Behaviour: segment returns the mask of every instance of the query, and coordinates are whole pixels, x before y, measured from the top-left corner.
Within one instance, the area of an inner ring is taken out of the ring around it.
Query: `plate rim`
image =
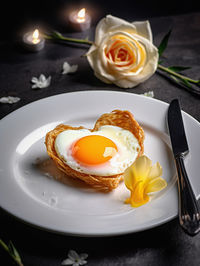
[[[96,236],[100,237],[121,235],[139,232],[141,231],[145,231],[156,227],[161,225],[171,220],[177,216],[177,214],[175,214],[161,221],[155,225],[154,224],[149,226],[150,227],[145,227],[135,231],[130,229],[125,232],[121,232],[117,233],[116,232],[110,233],[104,233],[106,234],[98,233],[94,234],[94,233],[90,234],[86,233],[68,232],[45,227],[27,220],[16,215],[11,212],[8,211],[10,210],[5,209],[1,207],[1,208],[9,214],[10,214],[19,220],[37,228],[41,228],[44,230],[56,233],[58,233],[66,235],[89,237],[96,237]],[[147,96],[142,95],[131,92],[114,91],[110,90],[86,90],[82,91],[68,92],[54,95],[45,97],[27,104],[13,111],[7,115],[3,117],[0,121],[0,127],[2,123],[2,122],[8,119],[14,115],[17,115],[18,112],[20,112],[24,111],[27,107],[35,105],[37,103],[47,101],[51,98],[52,99],[54,99],[58,97],[62,97],[63,95],[76,94],[82,94],[91,93],[89,94],[104,93],[125,94],[134,96],[135,97],[143,97],[147,100]],[[153,101],[159,102],[161,104],[166,106],[166,108],[169,104],[158,99],[148,97],[148,100]],[[196,123],[199,125],[200,123],[193,117],[189,114],[183,111],[182,112]]]
[[[150,100],[158,102],[167,106],[170,104],[162,100],[152,97],[146,96],[143,94],[139,94],[132,92],[126,91],[108,90],[104,89],[106,90],[100,89],[102,90],[80,90],[69,92],[65,92],[49,96],[44,97],[40,99],[35,100],[24,105],[12,111],[0,119],[0,124],[2,120],[6,119],[11,116],[15,113],[24,109],[37,103],[40,103],[41,101],[45,101],[52,98],[52,99],[55,98],[60,97],[64,95],[77,94],[82,93],[80,94],[93,93],[108,93],[133,95],[136,97],[142,97],[147,98]],[[200,124],[200,121],[199,121],[191,115],[185,111],[181,108],[181,112],[185,115],[188,116],[198,124]]]

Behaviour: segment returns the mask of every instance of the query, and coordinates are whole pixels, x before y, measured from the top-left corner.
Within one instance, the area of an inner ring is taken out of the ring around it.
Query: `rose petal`
[[[98,53],[97,49],[99,49],[95,46],[97,45],[92,45],[88,51],[86,55],[87,57],[87,59],[89,63],[92,68],[93,69],[94,69],[95,57],[97,57],[97,51]]]
[[[122,19],[115,17],[111,15],[107,15],[106,17],[101,20],[100,21],[97,25],[95,35],[95,43],[96,45],[100,45],[100,43],[101,43],[103,36],[104,38],[107,33],[112,31],[112,27],[115,27],[123,25],[125,26],[126,25],[132,28],[134,28],[134,25]]]
[[[107,83],[110,83],[114,81],[115,79],[116,78],[111,75],[110,76],[108,69],[106,68],[107,64],[105,60],[106,60],[100,53],[99,55],[99,50],[95,50],[95,49],[87,55],[88,61],[91,66],[94,70],[96,75],[99,78],[103,81]],[[101,57],[101,61],[100,59]],[[107,81],[104,81],[105,80]]]
[[[114,81],[110,80],[119,87],[128,88],[129,88],[133,87],[146,80],[155,72],[157,68],[158,56],[157,48],[151,43],[146,39],[141,36],[137,36],[138,41],[144,45],[148,58],[148,62],[147,62],[142,69],[140,67],[136,73],[133,73],[129,71],[123,71],[123,68],[120,72],[116,70],[113,74],[116,80]],[[135,40],[135,37],[132,37],[131,35],[127,33],[123,33],[125,37],[126,36]],[[120,34],[122,33],[117,33]]]
[[[158,60],[158,55],[157,48],[149,42],[144,39],[142,40],[144,41],[146,48],[146,52],[148,57],[148,61],[147,62],[144,66],[142,71],[137,75],[134,76],[130,74],[126,76],[129,81],[132,81],[134,85],[136,85],[145,81],[151,77],[155,72],[157,68]]]
[[[122,32],[124,32],[134,35],[132,34],[137,34],[137,30],[135,26],[133,24],[126,22],[126,24],[122,23],[124,24],[115,25],[110,28],[109,31],[111,33],[120,32],[118,31]]]
[[[100,74],[96,72],[94,73],[97,78],[107,84],[109,84],[114,83],[109,80],[105,78]]]
[[[135,68],[139,67],[140,63],[140,59],[139,52],[142,48],[144,50],[134,37],[130,34],[126,32],[120,32],[120,31],[113,34],[109,34],[109,37],[105,39],[102,45],[100,50],[104,49],[104,53],[100,54],[102,62],[106,62],[103,64],[106,66],[108,61],[110,67],[112,71],[112,75],[116,76],[118,80],[121,74],[122,77],[128,75],[128,74],[133,75],[138,74],[130,71],[134,68]],[[110,48],[114,49],[115,54],[119,49],[123,49],[126,50],[128,54],[131,58],[135,58],[136,59],[132,62],[131,63],[131,59],[127,61],[119,63],[112,59],[113,58],[108,58],[105,54],[109,52]],[[109,46],[105,44],[110,41],[108,39],[112,40],[113,37],[113,40]],[[115,46],[115,42],[119,42],[118,41],[120,42],[116,45]],[[107,48],[103,48],[103,46],[105,47]],[[142,61],[141,64],[143,64]]]
[[[142,36],[143,37],[147,39],[152,43],[153,40],[151,28],[149,21],[148,20],[146,21],[140,21],[132,22],[132,25],[135,26],[136,30],[137,30],[137,34]]]
[[[119,87],[124,88],[132,88],[138,85],[140,82],[134,81],[134,79],[129,80],[126,78],[121,79],[123,78],[120,79],[113,82],[113,83]]]

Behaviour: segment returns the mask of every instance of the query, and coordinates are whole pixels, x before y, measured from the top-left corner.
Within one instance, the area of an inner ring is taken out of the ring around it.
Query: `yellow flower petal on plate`
[[[144,155],[138,158],[137,158],[135,162],[125,171],[124,176],[124,180],[126,187],[130,190],[131,194],[130,197],[125,200],[125,203],[129,204],[133,207],[138,207],[147,203],[150,199],[148,193],[155,192],[159,191],[163,189],[167,186],[167,182],[161,177],[162,173],[162,168],[160,164],[158,162],[152,166],[152,161],[146,156]]]
[[[124,174],[124,181],[126,186],[129,190],[133,190],[134,184],[134,180],[132,172],[132,167],[128,167],[130,168],[127,168]]]
[[[124,202],[124,203],[129,204],[131,203],[131,198],[127,198]]]
[[[147,185],[145,189],[145,193],[148,193],[160,191],[166,187],[167,185],[167,183],[163,178],[159,177],[157,178],[156,178],[150,181]]]
[[[142,182],[138,182],[136,186],[135,187],[134,193],[131,193],[130,204],[131,202],[132,207],[138,207],[145,204],[149,201],[149,197],[148,195],[144,193],[144,183]]]
[[[152,166],[149,173],[148,178],[152,179],[162,176],[162,168],[161,166],[158,162]]]
[[[147,156],[144,155],[140,157],[136,159],[137,160],[133,163],[132,168],[133,175],[135,179],[139,180],[143,180],[147,178],[151,167],[152,166],[152,162],[151,161]]]

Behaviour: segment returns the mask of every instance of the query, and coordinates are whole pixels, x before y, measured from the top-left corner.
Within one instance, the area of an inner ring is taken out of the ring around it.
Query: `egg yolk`
[[[72,148],[72,156],[73,156],[75,160],[79,161],[81,163],[89,165],[96,165],[104,163],[111,159],[117,152],[117,150],[118,150],[116,145],[113,141],[106,137],[99,135],[91,135],[80,138],[78,141],[76,141]]]

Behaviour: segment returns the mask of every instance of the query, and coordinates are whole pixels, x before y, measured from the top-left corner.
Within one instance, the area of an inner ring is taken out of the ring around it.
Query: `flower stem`
[[[163,65],[158,64],[158,69],[160,69],[160,70],[165,72],[178,78],[182,80],[185,80],[191,83],[198,84],[200,83],[200,80],[195,80],[188,77],[180,74],[180,73],[175,72],[172,70],[168,68],[163,66]]]
[[[185,87],[194,93],[200,95],[200,91],[195,88],[193,88],[191,84],[194,84],[198,86],[199,88],[200,84],[200,80],[195,80],[181,74],[180,75],[180,70],[179,72],[169,67],[165,67],[159,63],[158,64],[157,69],[162,71],[166,73],[174,79],[176,83],[177,83],[180,85]],[[79,39],[67,37],[64,36],[60,33],[56,31],[53,31],[49,34],[43,34],[43,36],[45,39],[58,41],[69,43],[75,43],[82,44],[91,45],[95,42],[93,42],[87,39]],[[188,68],[181,68],[181,70],[186,69]]]
[[[66,37],[60,34],[49,35],[43,34],[43,36],[45,39],[54,40],[58,40],[65,41],[73,43],[77,43],[82,44],[92,45],[93,43],[93,42],[86,39],[78,39],[74,38]]]

